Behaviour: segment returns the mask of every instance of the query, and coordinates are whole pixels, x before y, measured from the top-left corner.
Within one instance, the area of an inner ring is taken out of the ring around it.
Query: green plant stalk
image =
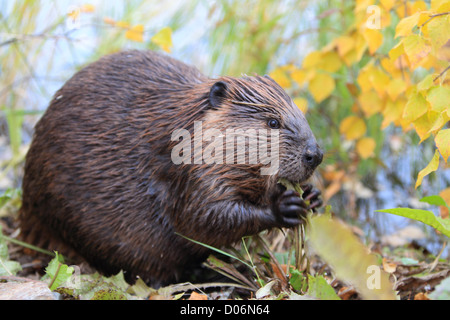
[[[19,240],[0,234],[0,238],[10,242],[21,246],[38,252],[54,257],[55,255],[55,253],[38,247]]]
[[[236,260],[237,260],[245,265],[250,269],[253,271],[255,271],[253,268],[253,266],[235,256],[224,251],[214,247],[198,241],[192,239],[176,232],[174,233],[192,242],[205,247],[209,249],[224,255]]]
[[[257,269],[253,262],[251,255],[250,255],[247,247],[244,240],[245,240],[246,237],[243,237],[242,240],[243,246],[245,250],[249,260],[252,266],[253,272],[255,273],[258,282],[261,287],[264,285],[264,282],[260,277],[257,271]]]

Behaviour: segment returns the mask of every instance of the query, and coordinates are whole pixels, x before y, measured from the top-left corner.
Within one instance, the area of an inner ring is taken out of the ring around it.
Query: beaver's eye
[[[278,120],[276,119],[270,119],[268,122],[268,126],[273,129],[276,129],[280,128],[280,124]]]

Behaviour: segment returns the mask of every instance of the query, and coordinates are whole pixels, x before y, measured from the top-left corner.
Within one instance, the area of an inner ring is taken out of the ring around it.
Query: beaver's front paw
[[[316,188],[312,187],[314,186],[310,184],[306,184],[301,186],[303,193],[302,197],[305,202],[308,203],[308,210],[312,210],[315,211],[315,209],[320,207],[324,204],[323,203],[321,196],[321,191]]]
[[[274,203],[274,212],[279,222],[282,227],[292,227],[297,225],[303,222],[307,214],[308,210],[308,206],[304,200],[300,196],[296,191],[292,190],[286,190],[281,193]]]

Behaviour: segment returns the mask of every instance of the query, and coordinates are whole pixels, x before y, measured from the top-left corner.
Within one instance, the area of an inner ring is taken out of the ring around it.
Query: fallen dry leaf
[[[194,291],[193,291],[191,295],[188,300],[208,300],[208,297],[206,295],[200,294]]]
[[[357,292],[354,287],[342,287],[338,292],[338,296],[343,300],[348,300],[353,296],[357,294]]]
[[[414,300],[430,300],[427,295],[428,294],[424,293],[421,292],[419,293],[414,296]]]
[[[394,273],[396,271],[397,265],[396,263],[390,261],[385,258],[383,258],[382,262],[383,268],[386,272],[390,273]]]

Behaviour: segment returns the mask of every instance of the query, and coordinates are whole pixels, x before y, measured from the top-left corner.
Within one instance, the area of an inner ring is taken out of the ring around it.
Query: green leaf
[[[102,289],[95,292],[91,300],[127,300],[127,298],[125,294],[116,289]]]
[[[405,257],[404,257],[400,259],[401,264],[408,266],[411,265],[416,265],[420,262],[419,261],[411,258]]]
[[[363,298],[371,300],[376,299],[396,299],[388,274],[381,270],[376,255],[368,253],[368,249],[364,246],[348,227],[341,223],[323,216],[317,216],[310,219],[308,232],[310,243],[316,252],[332,267],[337,278],[354,285]]]
[[[9,256],[7,243],[6,242],[3,237],[0,236],[0,272],[0,276],[8,276],[15,275],[17,272],[22,270],[21,266],[18,262],[9,260]],[[0,225],[0,234],[1,236],[2,231]]]
[[[326,280],[322,275],[318,275],[314,277],[308,274],[308,288],[307,295],[317,298],[321,300],[341,300],[333,288]]]
[[[5,205],[11,200],[18,198],[21,196],[21,191],[20,189],[16,189],[8,188],[4,193],[0,195],[0,208],[1,208]]]
[[[306,283],[306,279],[300,271],[296,269],[291,269],[290,275],[291,274],[289,281],[290,285],[297,291],[301,291],[303,290]]]
[[[443,219],[434,215],[434,213],[430,211],[418,209],[404,208],[395,208],[391,209],[384,209],[374,211],[376,212],[384,212],[401,216],[409,218],[418,221],[422,222],[434,228],[442,233],[448,237],[450,237],[450,219]]]
[[[439,206],[444,206],[448,208],[450,211],[450,208],[442,197],[438,195],[431,195],[433,196],[428,196],[421,199],[420,198],[420,202],[424,202],[432,205]]]
[[[62,262],[63,258],[55,250],[55,257],[51,260],[46,269],[46,274],[50,277],[51,281],[49,285],[50,290],[54,290],[69,279],[72,275],[74,271],[74,268],[67,265]]]

